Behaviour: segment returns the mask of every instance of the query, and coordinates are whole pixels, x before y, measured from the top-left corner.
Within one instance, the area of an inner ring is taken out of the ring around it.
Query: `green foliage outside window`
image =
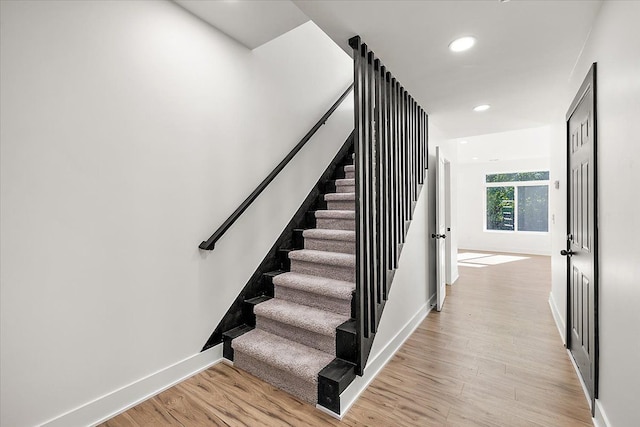
[[[518,187],[517,193],[518,201],[518,231],[529,231],[548,232],[548,185],[541,186],[526,186]]]
[[[486,187],[486,229],[491,230],[520,231],[548,232],[548,194],[549,188],[547,183],[543,185],[522,185]],[[494,174],[486,176],[487,182],[496,182],[533,181],[548,180],[549,172],[528,172],[524,173]]]
[[[490,174],[486,175],[486,183],[504,182],[527,181],[544,181],[549,180],[549,171],[537,171],[535,172],[528,172],[508,173]]]
[[[503,187],[491,187],[487,188],[487,199],[486,203],[487,225],[487,230],[514,230],[514,207],[515,203],[514,198],[515,193],[513,185]]]

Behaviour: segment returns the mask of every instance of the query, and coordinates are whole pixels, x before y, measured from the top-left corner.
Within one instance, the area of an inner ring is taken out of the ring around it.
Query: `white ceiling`
[[[293,29],[310,19],[288,0],[271,0],[249,1],[227,0],[173,0],[178,4],[247,47],[253,49]]]
[[[481,135],[462,138],[449,141],[449,150],[454,149],[457,153],[456,159],[459,164],[518,160],[525,159],[542,158],[549,159],[551,152],[551,141],[550,126],[534,128]]]
[[[346,41],[355,34],[360,36],[424,108],[446,137],[453,138],[541,126],[550,123],[555,114],[563,116],[568,105],[564,105],[563,90],[601,4],[601,1],[535,1],[515,0],[503,3],[497,0],[451,1],[294,1],[298,7],[346,51],[350,51]],[[476,46],[467,52],[454,54],[447,49],[453,39],[464,35],[474,35],[478,40]],[[485,113],[474,113],[472,107],[487,103],[493,107]]]
[[[565,86],[602,2],[598,0],[514,0],[504,3],[497,0],[435,1],[375,0],[348,0],[238,1],[175,0],[181,5],[251,48],[266,42],[310,18],[347,52],[352,52],[347,43],[350,36],[359,35],[427,112],[446,138],[455,138],[543,126],[564,115]],[[461,35],[474,35],[478,40],[476,46],[468,52],[454,54],[448,50],[448,43]],[[485,113],[474,113],[471,108],[484,102],[493,106]]]

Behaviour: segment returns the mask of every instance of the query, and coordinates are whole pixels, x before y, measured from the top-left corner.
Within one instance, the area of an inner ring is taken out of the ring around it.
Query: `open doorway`
[[[436,272],[436,307],[438,311],[442,310],[447,292],[446,287],[453,284],[458,279],[457,260],[457,245],[454,232],[455,224],[455,207],[453,201],[455,196],[453,164],[449,156],[456,153],[449,153],[446,147],[436,146],[435,185],[436,197],[436,219],[435,232],[431,236],[435,241],[436,254],[435,258]]]
[[[555,218],[551,216],[550,196],[555,187],[550,175],[550,149],[551,131],[548,126],[472,137],[457,141],[458,159],[457,171],[458,183],[456,188],[458,205],[458,246],[469,250],[529,254],[551,256],[551,225]]]

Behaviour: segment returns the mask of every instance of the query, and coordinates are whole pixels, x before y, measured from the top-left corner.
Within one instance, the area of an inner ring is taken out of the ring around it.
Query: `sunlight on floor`
[[[465,252],[463,253],[458,253],[458,261],[462,261],[475,258],[486,257],[491,256],[494,254],[486,253]]]
[[[502,255],[498,255],[483,253],[466,252],[458,254],[458,266],[479,268],[491,265],[497,265],[515,261],[524,260],[530,258],[524,256]]]
[[[476,268],[480,268],[487,267],[487,265],[480,264],[476,264],[463,262],[458,262],[458,266],[469,267]]]

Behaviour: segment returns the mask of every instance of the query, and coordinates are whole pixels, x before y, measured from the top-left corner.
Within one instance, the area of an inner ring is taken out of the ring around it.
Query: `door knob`
[[[568,250],[561,250],[561,252],[560,252],[562,256],[568,256],[570,257],[576,253],[571,250],[567,251]]]
[[[437,239],[444,238],[442,239],[446,238],[446,235],[444,234],[432,234],[431,237]]]

